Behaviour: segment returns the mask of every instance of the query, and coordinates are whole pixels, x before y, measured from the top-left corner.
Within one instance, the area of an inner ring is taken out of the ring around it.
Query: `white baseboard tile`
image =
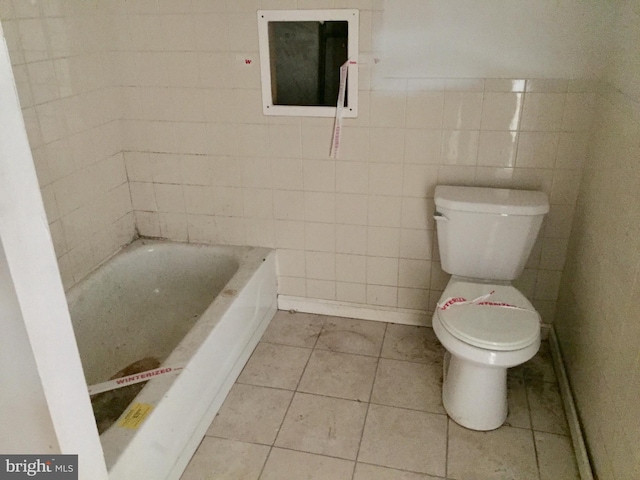
[[[584,439],[575,404],[562,357],[555,330],[552,326],[549,330],[549,343],[555,370],[571,436],[578,469],[581,480],[592,480],[594,479]]]
[[[290,310],[300,312],[368,320],[410,325],[431,327],[431,319],[432,315],[420,310],[401,309],[378,306],[373,306],[328,300],[282,295],[278,295],[278,310]]]
[[[278,310],[290,310],[300,312],[375,321],[379,321],[399,324],[431,327],[433,312],[359,304],[329,300],[283,295],[278,295]],[[541,340],[548,340],[551,327],[547,324],[541,324]]]

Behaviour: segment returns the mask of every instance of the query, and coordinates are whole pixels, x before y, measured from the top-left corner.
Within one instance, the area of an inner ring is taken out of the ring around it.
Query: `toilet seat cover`
[[[437,308],[437,315],[443,327],[452,335],[470,345],[493,350],[505,351],[521,349],[530,345],[538,338],[540,331],[540,317],[523,295],[514,288],[509,286],[483,286],[492,288],[491,301],[484,304],[456,304],[447,309]],[[456,297],[468,298],[473,299],[478,288],[473,289],[463,296],[464,288],[456,288]],[[501,306],[495,304],[508,304],[517,308]],[[445,290],[444,299],[449,296]]]

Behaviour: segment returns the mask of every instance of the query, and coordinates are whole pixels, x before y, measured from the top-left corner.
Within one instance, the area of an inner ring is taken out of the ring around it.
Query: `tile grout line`
[[[445,447],[445,468],[444,477],[448,479],[449,461],[449,445],[450,423],[451,421],[447,414],[446,430]]]
[[[385,324],[384,332],[382,338],[380,345],[380,349],[378,353],[375,371],[373,377],[373,382],[372,382],[367,403],[367,407],[364,418],[360,435],[360,439],[354,462],[354,464],[352,476],[352,480],[354,480],[360,452],[364,435],[365,428],[371,405],[372,396],[375,385],[380,362],[383,347],[385,339],[387,334],[388,324]]]
[[[313,346],[309,350],[311,351],[300,376],[297,382],[294,390],[286,390],[292,392],[291,398],[280,423],[278,430],[270,446],[269,451],[266,457],[258,478],[260,480],[264,472],[267,463],[274,448],[281,448],[274,446],[280,433],[285,420],[298,390],[299,385],[313,353],[321,335],[326,321],[326,317],[322,319],[322,324],[318,332]]]
[[[536,463],[536,467],[538,478],[539,480],[541,475],[540,468],[540,460],[536,443],[534,426],[533,417],[530,400],[529,399],[529,379],[526,373],[527,372],[523,372],[523,378],[525,393],[525,397],[527,405],[531,435],[533,443],[534,454]]]

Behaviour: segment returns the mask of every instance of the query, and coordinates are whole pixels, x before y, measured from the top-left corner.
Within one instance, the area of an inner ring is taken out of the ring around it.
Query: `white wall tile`
[[[368,285],[379,285],[398,286],[398,264],[399,262],[397,258],[377,257],[366,257],[366,280]]]
[[[336,225],[333,223],[321,223],[305,222],[305,249],[309,251],[336,252]]]
[[[518,130],[520,126],[520,119],[523,108],[523,94],[519,93],[485,93],[482,111],[481,126],[482,130],[498,130],[503,131],[514,130]]]
[[[363,284],[366,283],[367,269],[367,257],[361,255],[343,254],[336,254],[336,280],[340,282],[347,282],[359,284]]]
[[[245,222],[244,218],[233,217],[217,216],[215,217],[216,229],[216,239],[215,243],[234,245],[242,245],[246,243]]]
[[[340,224],[357,225],[368,225],[368,195],[350,194],[336,194],[336,223]]]
[[[441,129],[443,124],[444,98],[444,92],[440,91],[412,91],[407,94],[406,126],[412,128]]]
[[[368,164],[364,162],[339,161],[335,163],[335,182],[336,192],[345,193],[353,193],[366,194],[368,191],[368,181],[369,173]]]
[[[371,163],[369,166],[369,193],[375,195],[401,195],[402,191],[402,187],[403,169],[401,164],[385,163]]]
[[[336,224],[336,252],[348,254],[356,254],[363,255],[367,253],[368,237],[368,227],[360,225],[344,225]]]
[[[305,223],[300,221],[295,221],[275,220],[275,240],[277,248],[284,248],[302,250],[305,248]]]
[[[439,130],[405,129],[404,158],[405,163],[430,164],[436,165],[440,163],[440,156],[443,132]]]
[[[336,216],[336,197],[334,193],[312,192],[304,192],[304,218],[306,221],[317,222],[323,222],[330,223],[335,222]]]
[[[306,293],[308,297],[322,299],[335,300],[336,296],[336,282],[334,281],[311,279],[306,279]]]
[[[404,259],[427,260],[431,259],[431,254],[432,232],[421,230],[402,228],[400,234],[400,258]]]
[[[443,121],[443,128],[449,130],[479,130],[481,124],[483,101],[483,92],[471,92],[447,91],[444,98]]]
[[[429,290],[409,288],[398,288],[398,307],[408,309],[419,310],[425,312],[433,311],[433,307],[429,307]]]
[[[560,130],[562,123],[565,99],[565,94],[555,93],[527,93],[525,97],[522,118],[522,129],[530,131],[553,131]]]
[[[401,163],[404,155],[404,142],[405,130],[401,128],[370,128],[370,152],[369,159],[371,162],[390,163]]]
[[[509,131],[480,131],[477,165],[481,166],[506,167],[514,167],[516,162],[516,154],[518,142],[518,133]]]
[[[391,307],[397,306],[398,296],[398,287],[375,285],[367,285],[367,303],[371,305],[375,305]]]
[[[400,243],[400,229],[387,227],[376,227],[372,226],[367,228],[367,240],[366,253],[370,256],[393,257],[397,258],[399,253]]]
[[[555,164],[560,134],[557,132],[520,132],[517,149],[516,164],[517,168],[553,168]]]
[[[407,107],[406,102],[406,93],[403,91],[371,91],[371,125],[375,127],[395,127],[404,128]]]
[[[380,227],[399,227],[401,220],[401,197],[380,196],[370,195],[369,197],[368,212],[368,225]]]
[[[305,191],[330,192],[336,191],[336,162],[331,160],[305,160],[303,163],[303,169],[304,187]]]
[[[365,304],[367,303],[366,290],[366,284],[341,282],[337,281],[336,284],[336,300],[345,302],[354,303]]]
[[[305,252],[302,250],[293,250],[282,248],[277,250],[277,272],[279,276],[300,277],[305,277],[306,272],[305,265]]]

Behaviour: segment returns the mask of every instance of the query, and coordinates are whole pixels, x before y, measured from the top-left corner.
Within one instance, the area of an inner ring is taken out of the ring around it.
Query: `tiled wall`
[[[360,7],[360,49],[368,63],[360,66],[360,117],[346,121],[339,161],[328,159],[332,119],[262,116],[255,9],[272,6],[295,8],[296,2],[130,2],[123,13],[121,55],[125,101],[125,155],[137,225],[142,234],[199,242],[263,245],[277,248],[280,294],[396,308],[431,310],[446,282],[434,244],[433,193],[436,183],[480,185],[542,189],[550,195],[553,206],[540,241],[519,284],[548,321],[552,320],[590,124],[593,98],[588,82],[557,80],[387,80],[380,78],[373,59],[380,55],[372,47],[379,42],[381,14],[369,1],[341,2],[339,6]],[[297,2],[298,7],[332,7],[334,2]]]
[[[11,45],[26,120],[66,286],[73,284],[130,238],[134,231],[122,161],[126,166],[136,227],[141,234],[195,242],[263,245],[277,248],[280,294],[403,309],[431,310],[448,279],[440,268],[432,218],[434,186],[439,183],[542,189],[551,196],[552,209],[519,286],[530,297],[547,322],[552,321],[592,115],[593,87],[584,81],[520,79],[421,80],[383,79],[374,60],[380,57],[382,2],[301,0],[187,1],[168,0],[95,2],[89,1],[22,2],[2,0],[2,20]],[[261,112],[258,48],[255,12],[258,8],[297,8],[355,7],[360,9],[360,48],[364,61],[360,67],[360,117],[346,121],[339,161],[328,159],[332,119],[263,116]]]
[[[640,45],[640,5],[636,2],[619,2],[616,41],[608,80],[599,98],[599,118],[589,159],[586,165],[577,204],[566,269],[563,275],[556,327],[591,457],[598,478],[618,480],[640,478],[640,309],[638,299],[640,295]]]
[[[55,248],[65,288],[72,286],[134,236],[134,221],[122,149],[120,128],[121,104],[114,62],[116,58],[110,47],[117,32],[105,2],[0,0],[0,18],[9,49],[21,104]]]

